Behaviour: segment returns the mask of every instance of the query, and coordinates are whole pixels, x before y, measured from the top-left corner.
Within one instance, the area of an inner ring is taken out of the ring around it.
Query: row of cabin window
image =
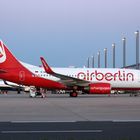
[[[53,75],[46,74],[42,75],[44,74],[38,74],[38,76],[51,77]],[[75,75],[66,75],[72,77],[78,77]]]
[[[53,75],[46,74],[48,75],[44,74],[45,75],[41,74],[41,76],[39,73],[38,76],[51,77]],[[77,75],[66,75],[72,77],[77,77]],[[84,75],[79,76],[82,77],[84,77]],[[92,75],[92,77],[95,77],[95,75]],[[101,77],[99,74],[97,77]],[[115,77],[113,76],[107,76],[110,77]],[[120,77],[118,76],[116,75],[116,77]],[[129,77],[131,77],[130,74]],[[124,76],[119,76],[122,77]]]

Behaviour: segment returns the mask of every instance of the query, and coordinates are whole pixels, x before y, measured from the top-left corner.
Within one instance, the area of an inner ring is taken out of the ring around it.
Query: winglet
[[[41,61],[46,72],[46,73],[50,74],[54,74],[53,70],[51,69],[43,57],[40,57]]]

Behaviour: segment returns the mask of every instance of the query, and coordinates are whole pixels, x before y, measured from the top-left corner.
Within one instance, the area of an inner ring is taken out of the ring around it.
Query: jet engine
[[[88,89],[89,94],[110,94],[111,92],[111,85],[108,83],[93,83],[88,85],[90,86],[84,89],[87,91]]]

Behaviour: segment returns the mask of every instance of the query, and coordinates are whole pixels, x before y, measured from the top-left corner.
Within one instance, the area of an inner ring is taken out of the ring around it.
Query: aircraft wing
[[[40,57],[41,61],[46,72],[47,73],[54,76],[58,78],[60,78],[60,82],[68,86],[75,86],[73,85],[78,86],[85,86],[89,85],[89,83],[91,82],[80,79],[68,76],[57,73],[54,72],[49,66],[43,57]]]

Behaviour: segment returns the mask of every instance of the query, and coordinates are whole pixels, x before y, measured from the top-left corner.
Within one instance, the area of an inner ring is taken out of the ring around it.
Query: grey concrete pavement
[[[114,95],[110,97],[107,96],[81,95],[77,98],[71,98],[67,95],[55,95],[49,94],[48,93],[47,98],[30,98],[29,99],[28,94],[22,94],[18,95],[15,93],[8,93],[8,95],[0,95],[0,121],[25,122],[31,122],[29,121],[36,122],[61,122],[90,121],[139,121],[140,119],[140,97],[129,97],[129,95]]]

